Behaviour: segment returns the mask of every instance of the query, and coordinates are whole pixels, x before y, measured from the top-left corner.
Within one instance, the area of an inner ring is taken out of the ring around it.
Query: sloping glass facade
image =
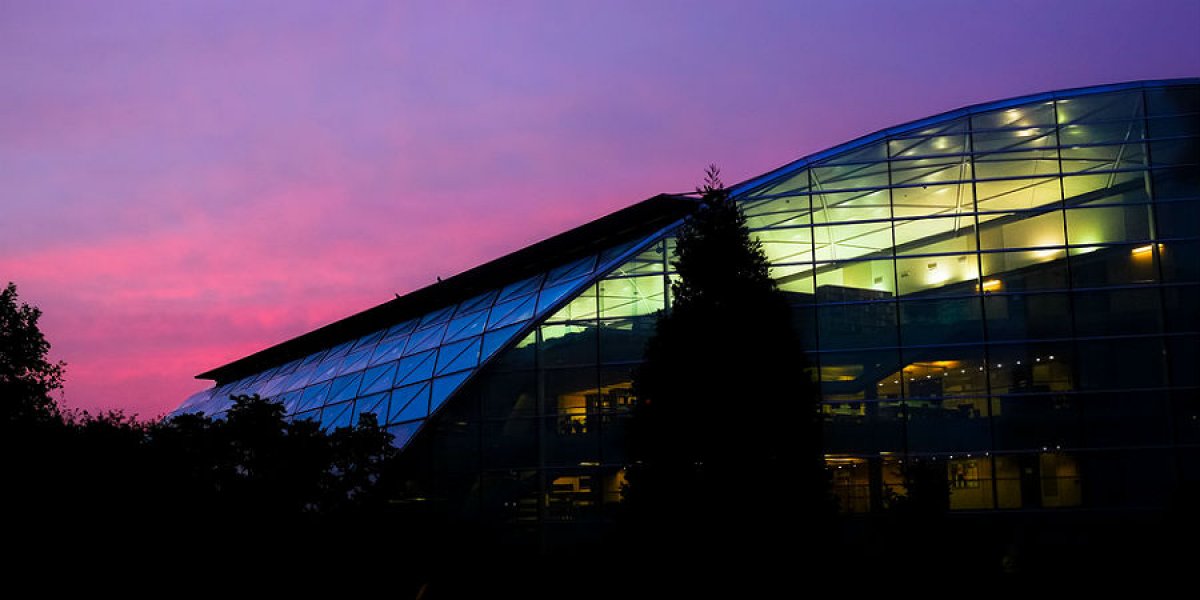
[[[811,357],[812,372],[793,375],[820,381],[827,459],[843,511],[880,511],[906,490],[901,470],[909,460],[944,469],[953,510],[1162,507],[1179,482],[1200,479],[1200,361],[1200,80],[1124,84],[1037,95],[964,109],[890,129],[804,159],[733,188],[755,235],[761,241]],[[454,505],[450,509],[544,537],[560,526],[603,523],[620,499],[631,377],[658,310],[669,309],[671,234],[670,227],[551,271],[199,394],[178,410],[221,412],[232,392],[281,397],[294,418],[315,418],[328,427],[350,424],[362,411],[381,413],[420,470],[413,488]]]
[[[598,254],[574,260],[536,276],[524,278],[426,314],[307,355],[284,364],[195,394],[171,414],[201,412],[219,417],[232,405],[231,396],[255,394],[282,402],[287,418],[317,420],[325,430],[357,424],[359,414],[370,412],[396,437],[396,444],[403,447],[429,417],[480,367],[524,330],[569,299],[568,310],[580,302],[571,298],[590,283],[593,272],[610,270],[630,253],[633,246],[626,244]]]

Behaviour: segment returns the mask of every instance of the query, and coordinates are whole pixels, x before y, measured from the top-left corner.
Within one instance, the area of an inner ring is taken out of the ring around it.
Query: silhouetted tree
[[[770,276],[768,261],[758,241],[751,238],[743,213],[722,184],[716,167],[708,168],[698,208],[678,232],[674,261],[680,279],[672,285],[672,309],[659,317],[656,334],[648,343],[643,364],[635,373],[634,387],[638,398],[630,424],[630,465],[625,493],[626,517],[636,528],[651,530],[660,543],[741,558],[782,542],[791,550],[803,549],[816,536],[799,528],[827,510],[828,498],[813,391],[787,303]]]
[[[0,422],[19,420],[47,420],[57,416],[58,409],[50,393],[62,387],[64,362],[50,363],[46,357],[50,347],[39,328],[40,309],[18,301],[17,287],[10,281],[0,293]]]

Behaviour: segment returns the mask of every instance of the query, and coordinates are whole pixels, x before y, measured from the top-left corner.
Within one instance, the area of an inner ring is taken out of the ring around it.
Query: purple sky
[[[689,191],[714,161],[730,184],[874,130],[973,103],[1048,90],[1129,80],[1200,76],[1200,4],[1197,0],[972,2],[817,1],[751,2],[474,2],[60,2],[0,0],[0,285],[12,279],[24,300],[40,306],[53,357],[68,361],[64,405],[92,410],[118,408],[148,417],[165,412],[206,384],[192,375],[335,320],[660,192]]]

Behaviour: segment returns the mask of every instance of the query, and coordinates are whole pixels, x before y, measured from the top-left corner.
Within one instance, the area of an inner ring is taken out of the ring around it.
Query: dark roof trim
[[[213,379],[222,384],[310,354],[319,350],[425,314],[523,278],[541,273],[569,261],[651,233],[680,220],[696,206],[695,201],[684,196],[661,194],[446,279],[232,362],[197,375],[197,379]]]
[[[1168,87],[1200,85],[1200,78],[1182,78],[1178,79],[1137,81],[1078,88],[1034,94],[973,105],[881,130],[825,150],[809,155],[731,187],[731,194],[735,196],[750,192],[818,162],[860,148],[877,141],[950,121],[964,116],[1047,100],[1062,99],[1136,89],[1152,89]]]

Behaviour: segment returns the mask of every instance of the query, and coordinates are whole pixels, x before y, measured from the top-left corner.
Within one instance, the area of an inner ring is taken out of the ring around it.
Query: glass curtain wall
[[[828,458],[844,511],[878,510],[902,490],[905,461],[935,461],[945,466],[953,509],[1161,505],[1176,482],[1179,453],[1195,453],[1198,241],[1200,94],[1196,87],[1140,89],[1029,102],[960,116],[883,137],[846,152],[804,166],[741,194],[747,216],[792,304],[816,363],[822,392]]]

